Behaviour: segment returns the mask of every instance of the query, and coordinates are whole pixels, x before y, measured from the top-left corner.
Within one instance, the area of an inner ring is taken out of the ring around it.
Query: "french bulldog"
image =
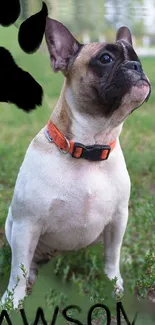
[[[127,27],[119,28],[114,43],[96,42],[88,44],[80,44],[63,24],[48,17],[46,17],[45,35],[52,67],[55,72],[60,71],[64,74],[64,82],[60,96],[48,122],[41,130],[32,141],[27,151],[18,175],[11,204],[5,226],[6,236],[12,251],[11,273],[8,286],[8,290],[13,292],[13,302],[15,309],[27,294],[27,282],[22,270],[21,265],[25,267],[30,287],[34,283],[39,264],[60,252],[76,250],[83,248],[101,241],[104,246],[104,271],[109,279],[117,278],[116,291],[119,292],[123,290],[123,281],[120,271],[120,254],[123,237],[126,229],[128,217],[128,205],[130,194],[130,180],[121,148],[119,138],[125,119],[137,108],[148,100],[151,90],[150,82],[144,72],[140,61],[132,45],[132,35]],[[7,296],[7,290],[2,298],[3,304]]]

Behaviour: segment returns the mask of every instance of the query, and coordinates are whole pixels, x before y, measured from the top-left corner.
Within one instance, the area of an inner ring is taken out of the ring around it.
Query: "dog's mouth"
[[[147,96],[146,97],[145,101],[146,103],[149,99],[151,94],[151,85],[147,77],[143,77],[145,78],[142,78],[142,84],[146,84],[149,88],[149,91]]]
[[[145,76],[144,76],[136,82],[133,86],[135,89],[136,87],[136,97],[137,97],[135,102],[137,102],[137,104],[135,108],[131,111],[131,113],[136,109],[140,107],[146,102],[148,101],[151,94],[151,85],[147,77]]]
[[[144,95],[146,92],[146,96],[143,102],[143,103],[148,101],[151,94],[151,85],[147,77],[145,76],[143,76],[136,84],[135,86],[143,91]]]
[[[150,88],[151,86],[149,79],[145,76],[145,75],[141,75],[143,76],[136,82],[142,84],[147,84]]]

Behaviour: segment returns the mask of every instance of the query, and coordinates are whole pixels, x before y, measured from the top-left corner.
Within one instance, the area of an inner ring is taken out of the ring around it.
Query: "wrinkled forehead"
[[[103,43],[96,42],[84,45],[81,49],[77,58],[78,63],[82,64],[80,65],[88,64],[92,58],[97,58],[101,55],[105,53],[111,54],[112,56],[114,55],[116,59],[118,58],[122,60],[122,61],[126,60],[135,61],[139,61],[139,59],[136,53],[131,45],[123,40],[112,43],[111,43],[101,42]]]

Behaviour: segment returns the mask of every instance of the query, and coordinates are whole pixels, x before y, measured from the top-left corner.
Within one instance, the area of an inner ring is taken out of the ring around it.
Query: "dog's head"
[[[151,89],[149,81],[144,72],[140,61],[132,46],[132,39],[130,31],[127,27],[121,27],[117,33],[115,42],[111,43],[92,43],[85,45],[80,44],[73,36],[65,26],[53,19],[47,18],[45,32],[46,40],[50,56],[52,67],[54,71],[62,71],[66,77],[67,84],[70,91],[70,95],[75,104],[74,107],[77,107],[78,111],[85,115],[97,116],[109,118],[114,117],[113,121],[117,125],[121,123],[135,108],[139,107],[142,103],[148,99]]]
[[[68,97],[73,105],[73,109],[86,116],[103,117],[112,122],[113,127],[118,125],[136,108],[149,98],[151,87],[149,81],[144,72],[140,61],[132,46],[132,39],[130,31],[127,27],[121,27],[118,31],[114,43],[92,43],[85,45],[79,43],[64,25],[57,21],[47,17],[48,13],[47,6],[43,2],[42,10],[29,18],[21,25],[19,32],[19,43],[23,50],[28,53],[35,52],[41,44],[44,32],[50,56],[52,67],[54,71],[62,71],[66,78]],[[26,37],[29,33],[29,38]]]

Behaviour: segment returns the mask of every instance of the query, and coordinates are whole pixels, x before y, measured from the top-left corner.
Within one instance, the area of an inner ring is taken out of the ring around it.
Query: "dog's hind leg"
[[[13,304],[14,308],[17,308],[21,300],[23,300],[26,295],[26,291],[27,279],[29,275],[30,267],[33,257],[40,235],[40,226],[27,219],[23,221],[18,219],[17,223],[14,219],[12,226],[11,240],[10,244],[12,252],[12,256],[11,271],[9,282],[8,289],[4,294],[2,298],[2,304],[4,304],[6,299],[8,296],[8,291],[13,293]]]
[[[36,280],[36,278],[38,274],[38,264],[34,261],[34,257],[31,263],[29,274],[28,279],[26,291],[27,291],[27,295],[29,295],[31,293],[32,289],[33,286]]]
[[[38,274],[38,270],[40,266],[46,264],[51,261],[52,258],[60,254],[61,253],[56,250],[47,249],[46,244],[45,247],[41,239],[43,237],[41,237],[39,242],[37,246],[34,254],[33,259],[31,263],[29,275],[28,280],[27,290],[27,294],[30,294],[32,290],[32,288],[35,282],[36,278]]]
[[[36,263],[35,259],[34,257],[31,263],[30,270],[28,278],[27,288],[26,288],[28,296],[31,293],[32,289],[33,286],[36,280],[38,273],[39,266],[42,265],[47,264],[51,259],[52,258],[48,259],[44,259],[37,262]]]

